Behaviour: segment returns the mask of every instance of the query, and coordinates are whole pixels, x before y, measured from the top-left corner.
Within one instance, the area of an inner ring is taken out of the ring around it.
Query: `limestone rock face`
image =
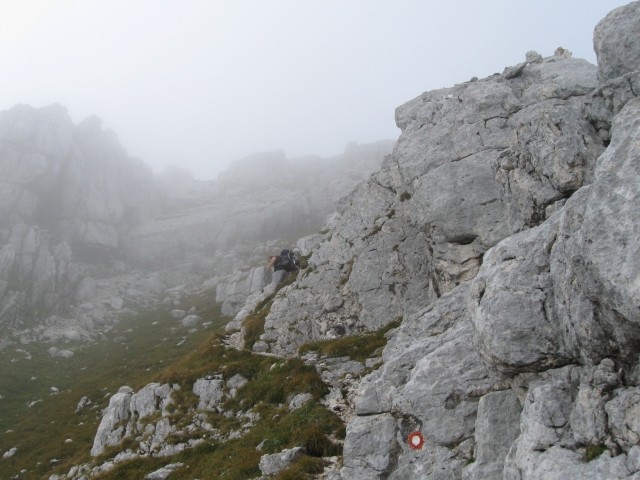
[[[595,29],[593,42],[598,62],[598,78],[603,83],[611,79],[623,76],[640,68],[640,25],[638,25],[637,18],[639,14],[640,6],[639,2],[632,2],[627,5],[615,9],[599,22]]]
[[[263,455],[260,460],[259,467],[263,475],[274,475],[286,468],[298,457],[303,454],[304,449],[300,447],[295,447],[290,449],[284,450],[280,453]]]
[[[124,424],[130,417],[129,408],[131,400],[132,390],[128,387],[121,387],[119,391],[110,398],[109,405],[105,411],[97,431],[91,451],[91,455],[94,456],[101,454],[107,446],[113,446],[120,442],[124,435],[125,429]]]
[[[382,168],[343,199],[327,233],[310,258],[311,269],[279,296],[267,317],[264,338],[274,353],[292,353],[302,342],[378,328],[400,316],[410,316],[435,299],[476,276],[485,252],[504,238],[544,222],[575,191],[592,180],[596,159],[604,149],[602,138],[582,113],[588,95],[597,87],[596,68],[582,60],[572,59],[564,53],[522,66],[517,72],[460,84],[454,87],[425,93],[397,109],[396,121],[402,132],[391,156],[386,159]]]
[[[78,282],[85,276],[94,274],[98,264],[115,260],[123,234],[134,225],[154,215],[158,211],[151,170],[141,162],[126,155],[113,132],[102,130],[98,118],[90,118],[76,126],[71,121],[64,108],[58,105],[37,109],[20,104],[11,110],[0,112],[0,283],[0,308],[2,312],[2,326],[17,329],[33,326],[54,315],[70,315]]]
[[[309,268],[300,272],[296,281],[278,292],[266,320],[261,345],[276,354],[295,355],[301,343],[373,330],[401,316],[404,322],[389,334],[382,365],[356,384],[355,417],[347,423],[342,479],[474,479],[497,478],[513,480],[577,478],[636,479],[640,474],[637,445],[640,374],[638,314],[640,307],[640,151],[640,114],[637,27],[640,23],[640,1],[614,11],[597,26],[594,38],[600,64],[597,68],[559,48],[551,58],[528,52],[527,61],[493,76],[426,93],[396,109],[396,120],[403,133],[382,167],[340,202],[337,216],[331,218],[323,232],[298,243],[310,252]],[[406,443],[409,432],[419,430],[425,438],[424,448],[415,451]]]

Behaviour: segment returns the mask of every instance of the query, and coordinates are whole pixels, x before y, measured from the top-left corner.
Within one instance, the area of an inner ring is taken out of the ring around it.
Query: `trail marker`
[[[422,434],[418,431],[414,431],[408,435],[407,441],[410,447],[411,448],[415,450],[419,450],[423,448],[424,442],[424,438]]]

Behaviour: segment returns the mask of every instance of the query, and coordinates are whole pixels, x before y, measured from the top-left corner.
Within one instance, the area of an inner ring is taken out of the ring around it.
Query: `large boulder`
[[[605,82],[632,72],[640,68],[640,24],[637,20],[640,15],[640,2],[634,1],[611,12],[597,24],[594,33],[593,43],[598,62],[598,77],[601,82]]]

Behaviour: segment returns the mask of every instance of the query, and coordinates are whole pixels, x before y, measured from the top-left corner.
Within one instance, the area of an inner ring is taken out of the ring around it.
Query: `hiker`
[[[267,268],[273,271],[272,280],[271,284],[278,284],[285,280],[289,273],[297,270],[296,260],[294,254],[290,250],[284,249],[279,256],[268,256]]]

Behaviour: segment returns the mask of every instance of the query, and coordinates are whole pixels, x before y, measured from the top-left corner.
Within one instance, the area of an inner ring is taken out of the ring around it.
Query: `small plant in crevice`
[[[595,459],[604,453],[607,449],[606,445],[600,444],[591,444],[586,446],[584,457],[584,461],[589,462]]]
[[[352,272],[355,259],[355,257],[353,257],[345,264],[346,268],[346,271],[344,275],[340,280],[340,285],[342,286],[346,284],[349,280]]]

